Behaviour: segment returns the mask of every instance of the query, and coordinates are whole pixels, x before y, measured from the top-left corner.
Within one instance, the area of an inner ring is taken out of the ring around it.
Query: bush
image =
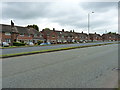
[[[44,42],[40,40],[36,43],[39,45]]]
[[[13,42],[13,46],[25,46],[25,43],[17,42]]]

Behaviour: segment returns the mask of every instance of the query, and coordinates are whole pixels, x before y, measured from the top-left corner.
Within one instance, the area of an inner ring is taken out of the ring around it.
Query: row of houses
[[[40,40],[44,42],[49,42],[53,44],[68,43],[80,42],[97,41],[116,41],[120,40],[120,36],[119,34],[115,34],[111,33],[101,35],[96,33],[92,34],[87,34],[82,32],[80,33],[74,32],[74,30],[66,31],[63,29],[60,31],[61,30],[56,30],[54,27],[53,30],[45,29],[41,30],[43,31],[38,31],[33,28],[29,27],[27,27],[15,26],[13,22],[10,24],[12,25],[0,24],[0,43],[5,42],[7,42],[11,44],[11,46],[13,42],[19,41],[24,43],[31,42],[36,43]]]
[[[43,34],[43,38],[46,40],[48,41],[46,42],[57,43],[72,43],[77,42],[75,43],[80,42],[84,42],[99,41],[120,41],[120,35],[118,34],[113,33],[109,33],[101,35],[96,33],[96,32],[92,34],[93,33],[88,34],[81,32],[82,33],[74,32],[74,30],[66,31],[65,32],[63,28],[60,32],[60,30],[55,30],[55,28],[52,29],[54,30],[46,30],[44,29],[40,32]]]

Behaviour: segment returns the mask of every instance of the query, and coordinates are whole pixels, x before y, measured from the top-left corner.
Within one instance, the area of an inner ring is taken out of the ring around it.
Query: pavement
[[[2,51],[2,55],[9,54],[13,54],[27,52],[36,51],[45,50],[54,49],[61,48],[74,47],[80,46],[91,45],[99,44],[110,43],[114,43],[112,42],[97,42],[95,43],[84,43],[74,44],[70,44],[58,45],[44,46],[38,46],[30,47],[26,47],[12,48],[0,49]]]
[[[65,51],[53,52],[49,53],[37,54],[26,56],[16,57],[10,58],[6,58],[2,60],[2,87],[5,88],[112,88],[117,87],[118,75],[118,71],[113,69],[118,67],[118,45],[116,44],[111,44],[113,45],[109,45],[94,47],[82,48],[69,50]]]

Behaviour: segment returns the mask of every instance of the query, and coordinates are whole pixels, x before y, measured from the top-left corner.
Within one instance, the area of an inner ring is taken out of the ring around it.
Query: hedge
[[[25,46],[25,43],[17,42],[13,42],[13,46]]]

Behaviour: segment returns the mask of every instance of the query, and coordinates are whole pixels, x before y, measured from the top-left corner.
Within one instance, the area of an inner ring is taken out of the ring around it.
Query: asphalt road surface
[[[42,50],[55,49],[60,48],[73,47],[78,46],[91,45],[99,44],[108,43],[114,43],[112,42],[98,42],[96,43],[85,43],[73,44],[69,44],[59,45],[45,46],[40,46],[28,47],[24,47],[14,48],[2,49],[2,53],[3,55],[6,54],[12,54],[26,52],[37,51]],[[1,49],[0,48],[0,50],[1,50]]]
[[[116,44],[112,45],[100,46],[94,47],[82,48],[64,51],[54,52],[39,54],[35,54],[33,55],[16,57],[3,59],[2,62],[3,78],[2,82],[3,88],[112,88],[117,87],[118,75],[118,71],[113,68],[118,68],[118,46],[119,45]]]

